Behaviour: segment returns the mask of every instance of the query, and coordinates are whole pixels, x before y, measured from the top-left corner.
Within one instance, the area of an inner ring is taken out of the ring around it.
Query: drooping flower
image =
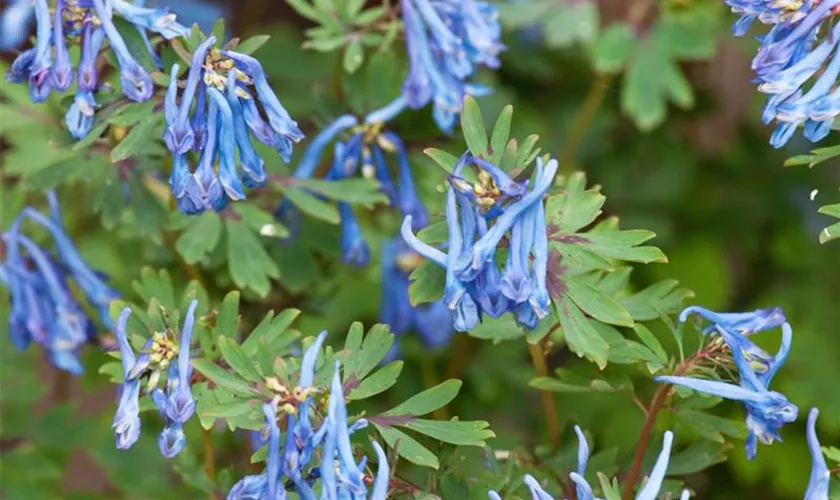
[[[243,185],[252,188],[264,185],[266,178],[263,159],[254,150],[251,136],[275,149],[284,161],[290,161],[293,145],[303,139],[303,134],[274,94],[258,61],[250,56],[233,51],[213,49],[216,39],[211,35],[199,45],[193,54],[183,92],[178,96],[178,82],[179,65],[173,65],[164,105],[166,127],[163,138],[173,157],[173,167],[169,182],[180,211],[189,214],[197,214],[209,210],[220,211],[231,201],[245,199]],[[195,169],[190,168],[190,155],[198,159]]]
[[[673,439],[673,433],[667,430],[663,437],[662,449],[648,478],[636,495],[635,500],[656,500],[662,486],[668,467]],[[578,452],[576,470],[568,475],[575,485],[575,492],[577,500],[601,500],[595,496],[592,487],[584,477],[589,456],[589,446],[581,429],[575,425],[575,432],[578,438]],[[526,473],[524,481],[528,488],[533,500],[555,500],[532,475]],[[501,496],[496,491],[491,491],[487,494],[491,500],[501,500]],[[681,495],[681,500],[688,500],[690,493],[686,488]]]
[[[807,441],[812,460],[811,472],[806,492],[803,500],[827,500],[829,497],[829,491],[830,471],[828,470],[816,432],[816,421],[820,411],[816,408],[812,408],[809,413],[807,423]]]
[[[840,6],[840,2],[833,0],[821,2],[778,2],[767,0],[724,0],[733,12],[741,16],[732,29],[736,36],[743,36],[755,19],[773,26],[760,39],[762,43],[751,65],[757,76],[758,90],[769,95],[762,117],[763,123],[777,122],[769,144],[777,148],[787,143],[799,126],[804,126],[804,136],[813,142],[819,141],[828,134],[835,117],[840,113],[840,92],[835,88],[840,70],[840,52],[837,47],[840,24],[833,22]]]
[[[11,309],[9,319],[9,333],[15,348],[24,349],[33,341],[42,346],[51,362],[58,368],[77,375],[84,371],[78,357],[81,347],[96,338],[96,327],[73,296],[70,286],[72,281],[83,294],[87,303],[98,311],[102,324],[111,328],[112,322],[108,312],[110,303],[119,296],[83,259],[62,226],[59,206],[54,195],[50,192],[47,197],[51,210],[49,218],[31,207],[25,208],[2,236],[5,247],[5,258],[0,267],[0,279],[9,289],[11,297]],[[55,250],[52,254],[21,233],[21,224],[28,219],[46,229],[52,239]]]
[[[447,269],[443,303],[452,311],[456,331],[465,331],[474,327],[484,312],[495,317],[511,312],[522,326],[532,329],[548,314],[549,298],[546,286],[548,243],[542,197],[551,185],[558,166],[554,159],[545,163],[538,157],[533,184],[516,183],[497,167],[485,161],[464,155],[455,167],[447,189],[446,218],[448,229],[447,254],[420,241],[411,231],[412,217],[406,216],[402,229],[403,238],[416,252]],[[499,244],[507,236],[508,258],[500,273],[495,257]],[[473,186],[461,177],[461,172],[468,163],[478,168],[477,182]]]
[[[190,361],[190,346],[198,301],[194,299],[188,307],[178,344],[173,339],[174,331],[156,332],[145,344],[138,358],[128,341],[126,328],[131,309],[127,307],[122,310],[115,330],[123,366],[124,380],[120,390],[120,398],[113,425],[118,449],[128,449],[136,442],[140,431],[139,408],[140,380],[144,375],[148,375],[146,388],[164,420],[165,426],[159,436],[159,447],[162,455],[170,459],[179,454],[187,443],[182,427],[193,415],[196,408],[189,381],[192,369]],[[163,371],[168,372],[164,391],[156,387]]]
[[[28,35],[31,24],[34,11],[34,3],[30,0],[10,0],[0,13],[0,51],[6,51],[14,49],[22,45]]]
[[[465,95],[484,95],[490,92],[489,88],[469,82],[479,65],[497,69],[499,65],[498,55],[504,48],[500,41],[501,30],[496,7],[485,2],[474,0],[402,0],[402,5],[406,44],[410,65],[409,72],[404,82],[402,96],[408,106],[417,109],[433,101],[435,120],[443,132],[450,132],[460,112]]]
[[[9,30],[4,27],[2,45],[15,45],[27,33],[30,13],[34,12],[36,24],[36,42],[34,47],[23,52],[15,60],[5,78],[14,83],[28,81],[31,99],[35,102],[43,102],[53,89],[60,93],[70,89],[75,72],[78,84],[77,95],[64,118],[72,137],[82,139],[90,131],[96,106],[95,93],[98,87],[98,78],[95,62],[106,38],[118,61],[122,93],[132,101],[145,101],[152,97],[153,83],[147,70],[140,65],[113,22],[113,17],[118,16],[133,24],[140,34],[153,58],[157,59],[147,35],[150,31],[169,39],[187,34],[188,30],[176,21],[175,16],[164,9],[150,9],[121,0],[62,0],[56,3],[52,17],[46,0],[36,0],[29,2],[14,2],[3,17],[3,23],[17,23]],[[69,44],[79,44],[81,51],[78,67],[74,69],[69,54]]]
[[[770,382],[786,360],[792,341],[792,330],[780,308],[759,310],[749,313],[717,313],[695,306],[684,309],[678,318],[684,322],[689,314],[696,313],[713,322],[702,332],[717,334],[727,345],[739,374],[739,385],[680,376],[657,376],[656,381],[679,385],[712,395],[743,402],[747,411],[746,424],[748,431],[745,448],[748,459],[753,459],[757,451],[757,441],[770,445],[775,440],[781,440],[778,431],[784,424],[796,421],[799,409],[783,395],[769,389]],[[778,352],[772,356],[749,340],[747,335],[772,328],[782,326],[782,341]]]

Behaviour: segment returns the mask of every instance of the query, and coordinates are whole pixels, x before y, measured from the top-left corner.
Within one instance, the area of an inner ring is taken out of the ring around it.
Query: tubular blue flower
[[[36,42],[34,47],[20,54],[14,61],[7,79],[14,83],[29,80],[29,91],[30,99],[36,103],[44,102],[51,91],[51,74],[52,62],[50,53],[52,37],[50,16],[46,0],[34,0],[34,6],[36,25]]]
[[[678,318],[680,322],[685,322],[691,314],[696,314],[714,324],[704,329],[704,334],[714,330],[714,326],[746,335],[778,327],[785,323],[786,319],[781,308],[758,309],[752,312],[740,313],[718,313],[699,306],[690,306],[683,309]]]
[[[245,175],[245,184],[252,188],[264,185],[266,178],[263,161],[253,148],[240,100],[236,93],[237,71],[232,69],[227,85],[227,100],[233,116],[233,128],[237,147],[239,151],[239,160]]]
[[[170,75],[170,81],[165,104],[165,117],[168,124],[163,136],[168,149],[175,155],[187,153],[195,143],[195,134],[189,122],[189,115],[197,88],[201,83],[201,75],[207,52],[216,40],[214,36],[210,36],[197,47],[192,57],[186,83],[176,115],[174,109],[178,82],[176,77],[179,68],[177,64],[173,65]]]
[[[518,304],[526,301],[532,293],[532,288],[529,274],[526,267],[529,262],[530,246],[523,242],[523,226],[529,226],[532,234],[533,221],[525,217],[520,217],[513,225],[510,232],[511,235],[507,261],[501,279],[500,289],[507,298]],[[534,211],[529,209],[528,214]]]
[[[350,441],[350,431],[347,424],[347,415],[344,403],[344,393],[339,373],[340,369],[339,362],[336,361],[331,385],[326,426],[327,430],[324,445],[321,471],[322,479],[323,496],[328,499],[349,498],[364,498],[367,491],[363,479],[364,459],[360,465],[355,462],[355,458]]]
[[[96,67],[96,58],[101,48],[102,43],[105,37],[104,31],[98,27],[94,29],[92,20],[89,15],[85,20],[83,26],[83,32],[81,36],[81,55],[78,70],[78,88],[79,92],[92,92],[97,89],[98,81],[98,71]]]
[[[26,40],[31,24],[34,11],[34,3],[30,0],[10,0],[0,13],[0,51],[8,51],[17,48]]]
[[[197,214],[209,210],[221,211],[227,204],[227,198],[214,170],[214,165],[217,151],[218,117],[218,108],[214,100],[210,100],[209,107],[207,142],[200,158],[196,171],[190,175],[186,159],[183,155],[173,155],[173,172],[170,178],[170,183],[177,201],[179,210],[187,214]]]
[[[528,301],[535,314],[539,319],[543,319],[549,314],[550,302],[549,294],[547,288],[548,252],[548,240],[545,216],[545,210],[543,202],[538,202],[532,210],[536,210],[536,215],[534,221],[533,267],[534,285],[532,293]]]
[[[166,399],[162,411],[168,420],[177,424],[184,424],[191,418],[195,410],[195,401],[192,395],[189,382],[192,370],[190,362],[190,348],[192,332],[195,320],[195,310],[199,302],[194,299],[188,307],[181,333],[180,343],[178,349],[178,359],[176,363],[170,365],[169,376],[167,382],[167,390]]]
[[[237,201],[245,198],[237,170],[236,163],[236,147],[234,128],[234,120],[232,111],[225,98],[216,88],[207,88],[209,98],[218,110],[218,155],[219,163],[218,176],[221,184],[229,200]]]
[[[349,204],[341,202],[338,207],[341,220],[340,224],[341,236],[342,261],[345,263],[360,266],[366,266],[370,257],[370,250],[362,235],[360,226]]]
[[[256,59],[250,56],[231,51],[223,51],[222,54],[232,59],[240,70],[253,82],[257,96],[264,108],[271,128],[286,141],[296,143],[300,141],[304,136],[294,121],[282,105],[268,83],[261,65]],[[283,158],[286,162],[290,160]]]
[[[53,24],[53,44],[55,48],[55,64],[52,71],[52,86],[59,92],[64,92],[71,86],[73,77],[73,70],[66,44],[63,28],[62,8],[60,2],[55,11],[55,16]]]
[[[92,94],[84,91],[76,94],[73,103],[65,114],[65,123],[71,136],[79,140],[87,136],[92,127],[94,119],[95,109],[97,105]]]
[[[748,430],[762,442],[770,445],[774,439],[780,439],[778,435],[778,429],[785,424],[797,420],[798,408],[787,400],[783,394],[765,389],[761,387],[757,390],[752,390],[739,386],[723,382],[697,379],[691,377],[677,376],[658,376],[653,379],[658,382],[682,386],[696,391],[730,400],[743,402],[748,413],[747,424]],[[747,455],[750,460],[755,457],[755,444],[748,441],[746,447]]]
[[[803,500],[825,500],[829,498],[829,490],[830,472],[826,464],[816,432],[816,421],[820,411],[816,408],[812,408],[809,413],[807,423],[807,441],[812,460],[811,472],[807,488]]]
[[[446,218],[448,226],[449,244],[448,254],[446,260],[446,282],[444,290],[444,302],[453,314],[455,331],[467,331],[475,326],[479,320],[479,310],[474,301],[469,295],[464,285],[456,275],[455,268],[460,257],[463,245],[463,241],[458,218],[458,210],[453,187],[447,185]]]
[[[380,190],[387,196],[390,205],[396,204],[397,198],[396,189],[388,171],[384,156],[381,149],[375,144],[370,149],[375,165],[375,175],[380,184]],[[364,148],[363,154],[368,149]]]
[[[578,448],[576,468],[576,474],[582,478],[585,476],[590,450],[584,434],[582,430],[579,426],[575,425],[574,430],[578,439]],[[584,478],[583,482],[576,481],[576,492],[578,500],[585,500],[593,496],[588,484]]]
[[[173,458],[179,454],[184,448],[186,444],[186,438],[182,426],[178,424],[171,423],[164,427],[158,438],[158,444],[161,455],[167,458]]]
[[[160,34],[168,40],[177,37],[186,37],[189,33],[189,29],[177,22],[175,14],[169,13],[168,8],[147,8],[140,5],[132,4],[122,0],[110,0],[113,9],[128,21],[137,26],[144,29]]]
[[[139,400],[140,380],[128,377],[136,361],[135,355],[127,339],[126,332],[127,322],[132,310],[126,307],[121,311],[116,324],[115,331],[120,353],[125,380],[120,389],[120,396],[118,406],[112,424],[116,441],[117,449],[128,449],[136,442],[139,437],[141,429],[141,422],[139,416]]]
[[[655,500],[661,488],[667,469],[669,461],[671,448],[673,440],[673,433],[669,431],[665,431],[663,438],[663,442],[662,449],[656,461],[648,479],[641,490],[637,493],[636,500]]]
[[[325,128],[314,138],[301,159],[294,173],[294,177],[301,179],[312,177],[321,155],[329,143],[343,131],[357,125],[358,121],[356,117],[351,115],[342,115]]]
[[[117,58],[120,69],[120,80],[123,93],[127,98],[137,102],[145,101],[152,97],[153,90],[153,82],[147,71],[138,63],[129,50],[117,29],[114,25],[111,16],[111,11],[105,7],[102,0],[92,0],[95,10],[101,22],[101,26]]]

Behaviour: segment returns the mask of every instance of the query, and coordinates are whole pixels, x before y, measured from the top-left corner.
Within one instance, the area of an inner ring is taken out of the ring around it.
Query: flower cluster
[[[138,31],[152,57],[159,63],[148,35],[155,32],[167,39],[185,35],[187,31],[166,9],[154,9],[142,7],[123,0],[57,0],[52,16],[46,0],[34,0],[28,5],[18,2],[12,7],[17,15],[8,22],[18,21],[22,26],[34,10],[36,25],[36,45],[21,53],[14,61],[5,78],[12,83],[28,82],[30,98],[37,103],[44,102],[52,90],[63,93],[72,86],[75,72],[77,84],[74,101],[65,116],[66,124],[73,138],[80,139],[89,134],[97,104],[94,95],[98,88],[98,75],[97,58],[106,39],[118,61],[122,92],[130,100],[139,102],[151,99],[153,92],[153,82],[150,75],[135,58],[114,23],[114,16],[117,15],[132,24]],[[81,56],[74,69],[69,50],[71,44],[79,45]],[[19,37],[17,28],[14,32]]]
[[[556,159],[545,162],[538,157],[533,182],[516,182],[496,166],[482,159],[464,154],[454,169],[447,188],[446,217],[448,228],[448,247],[447,254],[421,241],[412,233],[412,216],[406,216],[402,228],[403,238],[416,252],[446,269],[446,281],[443,301],[452,312],[456,331],[467,331],[475,326],[484,313],[496,318],[507,312],[514,314],[518,323],[532,330],[549,312],[550,300],[546,286],[548,247],[543,196],[552,183],[558,167]],[[501,272],[495,258],[496,249],[507,235],[507,258]],[[475,167],[477,181],[469,184],[461,175],[467,163]]]
[[[450,132],[460,112],[465,95],[486,95],[491,90],[483,85],[468,82],[480,64],[493,69],[499,67],[498,55],[505,48],[500,41],[501,30],[497,8],[485,2],[473,0],[402,0],[402,6],[407,50],[410,62],[409,73],[404,82],[402,95],[408,106],[414,109],[421,108],[430,102],[434,103],[433,117],[442,131]]]
[[[344,390],[339,373],[340,365],[336,362],[331,383],[327,413],[317,426],[313,426],[313,417],[317,417],[313,397],[319,391],[314,385],[316,362],[327,332],[322,332],[307,350],[302,359],[299,383],[292,394],[278,383],[276,388],[287,397],[291,397],[295,404],[287,403],[280,405],[283,399],[280,395],[262,405],[265,418],[264,435],[267,435],[267,458],[265,470],[260,474],[246,476],[236,483],[228,494],[228,500],[243,500],[247,499],[270,500],[285,497],[288,486],[303,500],[314,500],[316,496],[313,487],[314,482],[320,478],[321,486],[321,498],[335,498],[384,500],[387,496],[389,481],[389,470],[385,453],[377,443],[372,443],[378,459],[378,467],[369,495],[365,476],[366,458],[357,463],[349,436],[366,426],[368,421],[361,419],[349,424],[344,399]],[[307,470],[312,459],[319,454],[321,458],[321,465]],[[281,446],[282,434],[277,418],[285,420],[285,442]]]
[[[170,459],[179,454],[187,443],[182,426],[193,416],[195,409],[195,401],[191,392],[190,381],[192,370],[190,359],[190,344],[198,301],[193,299],[188,308],[178,343],[175,342],[175,332],[168,328],[163,332],[156,332],[145,342],[137,357],[128,339],[126,328],[132,310],[127,307],[120,312],[115,330],[123,369],[124,382],[121,386],[118,406],[112,423],[117,449],[128,449],[138,440],[141,429],[139,401],[142,377],[148,376],[146,389],[164,419],[165,426],[158,439],[159,448],[162,455]],[[168,373],[164,391],[157,387],[163,370]]]
[[[25,208],[2,236],[6,256],[0,267],[0,280],[8,287],[11,297],[11,308],[9,318],[9,333],[14,346],[24,350],[33,340],[43,347],[51,363],[58,368],[77,375],[84,371],[78,357],[80,349],[84,344],[95,339],[96,327],[73,296],[70,286],[71,279],[85,296],[87,302],[97,311],[101,322],[107,327],[113,326],[109,314],[109,304],[119,296],[84,260],[63,228],[58,203],[53,193],[48,193],[51,212],[50,217],[30,207]],[[21,224],[27,218],[44,228],[51,235],[55,248],[55,254],[50,254],[21,232]]]
[[[293,174],[296,179],[307,179],[314,176],[320,160],[329,144],[333,143],[333,153],[330,167],[324,178],[328,180],[339,180],[354,177],[359,171],[364,178],[377,180],[392,206],[397,206],[404,215],[412,215],[415,219],[417,228],[425,227],[428,219],[426,210],[417,195],[412,175],[407,151],[403,142],[397,134],[384,128],[386,123],[405,108],[404,100],[398,98],[382,108],[369,113],[361,124],[354,115],[342,115],[321,130],[304,153]],[[361,228],[349,204],[341,202],[338,206],[340,217],[342,259],[345,263],[361,266],[367,265],[370,257],[370,250],[362,235]],[[284,199],[277,211],[277,217],[293,228],[297,225],[297,212]],[[395,183],[389,170],[386,153],[396,156],[397,162],[398,183]],[[337,139],[341,134],[349,131],[350,135],[344,140]]]
[[[399,336],[411,330],[416,331],[424,345],[431,348],[447,345],[452,335],[452,319],[446,305],[441,301],[416,306],[412,306],[409,299],[410,273],[420,264],[421,256],[411,250],[400,236],[383,244],[382,255],[382,281],[381,286],[382,294],[379,318],[381,323],[389,325],[392,333]],[[395,343],[388,358],[397,356],[397,346]]]
[[[736,36],[743,35],[755,19],[774,26],[761,38],[762,44],[752,62],[752,67],[757,76],[758,90],[770,96],[764,108],[762,119],[765,124],[778,122],[769,143],[776,148],[785,145],[800,125],[804,125],[804,136],[815,143],[828,135],[835,117],[840,113],[840,91],[836,87],[837,78],[840,73],[840,52],[837,48],[840,25],[832,22],[840,7],[840,2],[834,0],[820,1],[782,2],[763,0],[726,0],[732,11],[741,16],[732,29]]]
[[[639,500],[656,500],[662,486],[668,466],[673,439],[673,433],[669,431],[664,433],[662,449],[646,482],[635,498]],[[575,484],[575,491],[577,500],[599,500],[594,496],[593,489],[585,478],[585,474],[589,456],[589,447],[581,428],[575,425],[575,431],[579,442],[577,458],[576,471],[571,473],[569,477]],[[525,475],[525,482],[534,500],[555,500],[552,496],[548,494],[534,477],[530,475]],[[497,492],[492,491],[488,494],[491,500],[502,500]],[[680,500],[687,500],[691,494],[688,490],[683,490]]]
[[[293,144],[303,139],[303,134],[282,105],[268,83],[261,64],[251,56],[233,51],[215,49],[215,36],[210,36],[201,43],[193,53],[183,92],[178,96],[180,66],[176,64],[172,67],[164,108],[166,127],[163,138],[173,157],[173,167],[169,182],[179,210],[187,214],[197,214],[209,210],[220,211],[231,201],[245,199],[243,185],[254,188],[263,185],[266,179],[263,160],[254,149],[250,136],[275,149],[284,161],[290,161]],[[198,158],[195,168],[190,168],[188,155],[192,152]]]
[[[780,308],[759,310],[748,313],[717,313],[695,306],[687,308],[678,317],[682,323],[692,314],[697,314],[712,323],[703,330],[704,334],[716,334],[728,347],[740,377],[739,385],[684,376],[656,376],[655,381],[686,387],[700,392],[743,403],[747,412],[746,423],[748,434],[745,446],[747,458],[754,459],[757,449],[757,440],[770,445],[775,440],[781,440],[777,432],[784,424],[794,422],[798,414],[798,408],[781,393],[769,390],[769,385],[773,377],[786,360],[792,341],[792,330]],[[782,328],[782,343],[775,357],[769,354],[749,340],[749,335],[779,326]]]

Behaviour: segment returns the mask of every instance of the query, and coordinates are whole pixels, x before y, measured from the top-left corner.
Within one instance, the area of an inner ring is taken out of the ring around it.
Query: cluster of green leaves
[[[302,16],[319,25],[305,31],[308,38],[303,47],[323,52],[331,52],[339,49],[343,50],[342,64],[345,71],[352,74],[361,67],[365,60],[365,47],[374,48],[380,51],[387,50],[394,41],[402,26],[399,17],[394,15],[394,11],[388,0],[382,0],[380,5],[364,9],[366,0],[291,0],[287,2]]]
[[[591,43],[598,34],[600,19],[600,15],[597,3],[590,0],[570,2],[559,2],[552,0],[526,0],[507,2],[499,5],[500,15],[504,22],[504,27],[509,30],[530,30],[537,31],[542,37],[545,45],[549,48],[565,48],[577,43],[586,44]]]

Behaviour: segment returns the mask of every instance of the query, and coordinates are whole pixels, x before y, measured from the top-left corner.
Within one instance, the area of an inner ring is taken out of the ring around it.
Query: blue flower
[[[115,329],[123,369],[124,381],[120,389],[119,401],[112,425],[118,449],[128,449],[136,442],[139,437],[141,429],[141,422],[139,416],[139,400],[140,382],[138,378],[132,378],[130,374],[136,362],[135,354],[127,339],[126,326],[131,312],[131,308],[124,308],[119,315]]]
[[[267,178],[263,160],[254,149],[251,136],[275,149],[284,161],[290,161],[293,145],[303,139],[303,134],[280,103],[267,81],[261,64],[252,57],[232,51],[213,48],[217,38],[210,36],[203,41],[193,53],[183,92],[178,98],[178,64],[171,68],[169,85],[164,102],[165,129],[163,139],[173,158],[173,168],[170,178],[170,185],[179,209],[186,214],[196,214],[209,210],[221,211],[229,202],[245,199],[243,185],[252,188],[263,186]],[[189,166],[190,158],[193,154],[199,158],[194,172]]]
[[[809,413],[807,423],[807,441],[812,460],[811,472],[806,492],[803,500],[827,500],[829,493],[830,470],[828,470],[816,432],[816,421],[820,411],[816,408],[812,408]]]
[[[427,0],[402,0],[403,15],[406,33],[406,45],[410,63],[409,72],[404,82],[402,95],[407,105],[415,109],[434,101],[434,118],[441,130],[449,132],[458,116],[465,94],[484,95],[490,90],[467,82],[479,64],[495,69],[499,66],[498,55],[505,47],[499,41],[501,32],[497,10],[489,4],[472,0],[463,0],[459,2],[431,2]]]
[[[704,334],[714,330],[718,326],[725,330],[729,330],[746,335],[778,327],[785,323],[786,319],[781,308],[758,309],[752,312],[740,313],[718,313],[699,306],[689,306],[682,311],[678,318],[680,322],[685,322],[691,314],[696,314],[713,323],[704,330]]]

